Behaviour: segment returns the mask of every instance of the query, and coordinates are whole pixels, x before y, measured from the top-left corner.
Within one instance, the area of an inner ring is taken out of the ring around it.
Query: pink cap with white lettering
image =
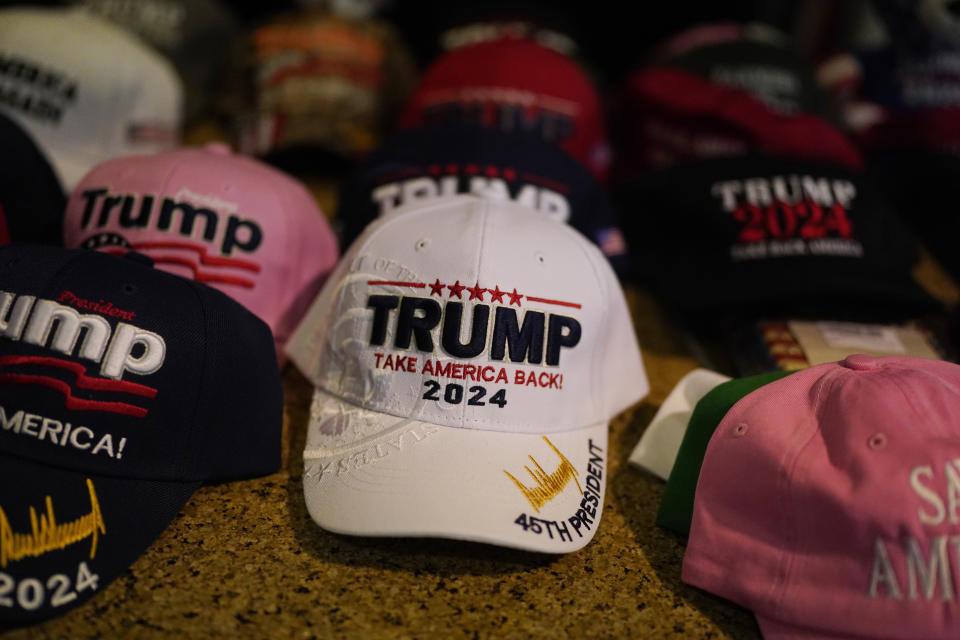
[[[683,580],[754,610],[765,638],[958,638],[960,628],[960,366],[942,361],[900,357],[876,358],[857,354],[839,362],[811,367],[764,386],[743,398],[729,411],[712,436],[700,472],[688,549],[683,564]]]
[[[339,258],[336,238],[308,190],[292,177],[252,158],[232,154],[226,145],[214,143],[201,149],[185,148],[162,153],[114,158],[96,166],[81,180],[68,201],[64,222],[65,247],[82,247],[120,254],[132,249],[152,257],[157,267],[220,289],[250,309],[270,326],[282,362],[281,348]]]

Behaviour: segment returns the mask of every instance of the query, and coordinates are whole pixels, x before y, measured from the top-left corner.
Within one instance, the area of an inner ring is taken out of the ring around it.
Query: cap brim
[[[833,634],[819,630],[797,627],[767,618],[755,614],[762,635],[765,640],[850,640],[857,637],[861,637],[861,634]]]
[[[823,318],[870,322],[892,322],[924,316],[942,311],[943,305],[908,275],[872,278],[862,274],[834,273],[828,281],[798,279],[795,274],[786,276],[784,271],[769,269],[767,273],[750,281],[750,285],[732,291],[730,284],[738,279],[724,274],[703,274],[695,284],[689,280],[671,285],[663,294],[698,325],[728,328],[731,322],[741,323],[757,317]]]
[[[0,457],[0,536],[0,570],[10,577],[13,585],[6,595],[11,605],[0,607],[0,624],[18,625],[56,616],[83,603],[101,591],[141,555],[177,514],[200,484],[119,478],[64,470],[5,455]]]
[[[309,513],[316,523],[331,532],[368,536],[443,537],[549,553],[567,553],[584,547],[596,533],[603,507],[607,451],[607,421],[570,431],[544,434],[514,433],[444,426],[366,410],[318,389],[314,395],[304,460],[304,496]],[[377,433],[344,446],[315,449],[312,444],[342,433],[371,433]]]
[[[630,462],[664,480],[668,479],[695,406],[703,396],[719,385],[730,380],[730,377],[707,369],[698,368],[685,375],[670,392],[644,432],[629,458]]]

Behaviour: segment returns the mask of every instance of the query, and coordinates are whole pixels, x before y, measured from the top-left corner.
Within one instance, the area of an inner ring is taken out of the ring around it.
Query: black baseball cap
[[[848,320],[866,322],[893,322],[940,312],[943,306],[912,279],[910,271],[918,255],[914,239],[876,188],[863,174],[841,166],[791,158],[752,155],[684,163],[623,184],[619,192],[625,229],[641,278],[695,328],[723,328],[762,316]]]
[[[817,81],[811,62],[787,35],[774,27],[757,23],[739,24],[730,22],[701,25],[678,33],[660,45],[665,54],[658,64],[692,72],[710,82],[743,90],[752,95],[778,113],[787,114],[807,113],[820,116],[836,126],[840,124],[839,113]],[[711,38],[711,30],[717,34]]]
[[[202,483],[261,475],[278,470],[281,461],[282,389],[268,325],[216,289],[151,268],[148,258],[134,252],[123,258],[98,252],[23,245],[0,247],[0,570],[7,576],[6,606],[0,607],[0,625],[22,624],[54,616],[87,601],[126,569],[158,536]]]
[[[382,215],[388,215],[400,207],[442,196],[469,193],[494,199],[518,202],[572,226],[598,245],[619,274],[627,271],[628,252],[616,213],[604,189],[594,176],[570,155],[533,135],[501,132],[480,126],[453,124],[404,130],[394,134],[368,156],[346,181],[341,191],[336,219],[341,231],[342,247],[346,248],[370,222]]]
[[[0,165],[0,244],[19,242],[62,245],[61,228],[67,198],[61,185],[49,162],[31,136],[16,123],[0,113],[0,143],[4,150]]]

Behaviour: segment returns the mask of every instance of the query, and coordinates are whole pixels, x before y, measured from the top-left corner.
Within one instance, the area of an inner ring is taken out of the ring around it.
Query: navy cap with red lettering
[[[0,572],[0,624],[20,624],[55,616],[90,599],[128,567],[166,527],[201,483],[261,475],[275,471],[280,465],[282,392],[270,330],[260,319],[217,290],[155,269],[142,262],[90,251],[19,245],[0,247]]]
[[[494,200],[512,201],[538,211],[551,218],[571,225],[595,243],[607,257],[619,275],[628,271],[627,247],[614,209],[603,187],[581,164],[563,151],[531,134],[507,133],[479,126],[455,124],[398,131],[371,153],[346,182],[341,192],[337,218],[342,224],[343,247],[348,246],[370,222],[403,206],[419,202],[430,202],[439,197],[467,193]]]
[[[0,162],[0,245],[15,242],[22,242],[61,245],[61,228],[66,199],[62,188],[50,163],[30,134],[10,118],[0,113],[0,144],[4,150]]]

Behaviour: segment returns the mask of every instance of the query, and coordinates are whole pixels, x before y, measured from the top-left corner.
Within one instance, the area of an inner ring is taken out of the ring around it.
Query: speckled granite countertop
[[[308,516],[302,497],[302,452],[312,387],[291,365],[285,369],[284,467],[268,477],[201,488],[153,545],[125,573],[89,602],[53,620],[3,633],[4,640],[43,638],[213,638],[442,637],[463,638],[505,637],[759,638],[752,613],[680,582],[683,547],[679,538],[653,525],[664,483],[627,464],[627,457],[656,410],[676,381],[699,363],[686,354],[648,297],[631,289],[630,300],[652,389],[647,398],[612,422],[606,506],[595,540],[577,553],[554,556],[444,540],[379,539],[347,537],[322,531]]]

